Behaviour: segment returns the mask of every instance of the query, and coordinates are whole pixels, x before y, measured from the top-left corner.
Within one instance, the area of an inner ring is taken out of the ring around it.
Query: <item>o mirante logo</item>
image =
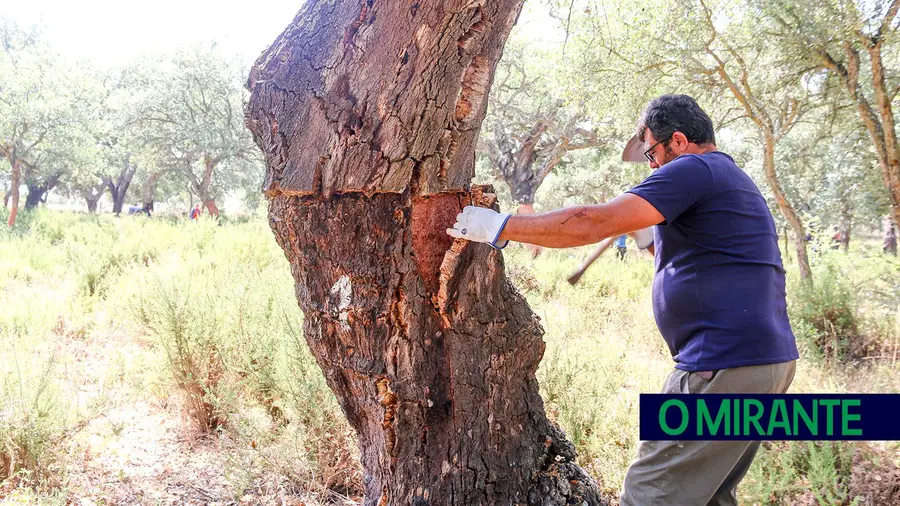
[[[897,417],[900,395],[890,394],[760,394],[756,395],[744,394],[729,395],[723,394],[641,394],[640,399],[640,439],[647,440],[900,440],[900,424]]]

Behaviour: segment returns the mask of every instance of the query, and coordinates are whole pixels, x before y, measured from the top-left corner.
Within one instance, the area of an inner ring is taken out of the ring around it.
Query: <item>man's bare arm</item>
[[[650,203],[634,194],[626,193],[604,204],[588,206],[578,206],[542,213],[527,215],[516,215],[509,218],[499,237],[499,241],[508,240],[529,243],[552,248],[564,248],[596,243],[606,238],[616,236],[661,223],[665,219]]]

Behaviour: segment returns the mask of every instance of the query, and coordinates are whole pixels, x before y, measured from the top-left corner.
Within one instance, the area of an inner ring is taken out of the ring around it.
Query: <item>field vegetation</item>
[[[15,230],[0,230],[0,432],[0,494],[8,504],[64,504],[86,499],[95,504],[228,504],[337,503],[359,499],[362,479],[355,440],[305,343],[288,265],[263,219],[189,221],[178,218],[112,217],[38,210],[22,214]],[[506,252],[507,272],[542,320],[547,348],[538,375],[546,409],[576,445],[581,462],[611,497],[616,494],[638,441],[638,393],[657,391],[673,365],[653,320],[648,298],[653,259],[632,250],[623,262],[604,255],[573,288],[565,280],[588,250],[546,251],[535,260],[527,249],[515,246]],[[900,392],[900,262],[861,240],[846,254],[823,246],[812,257],[816,284],[801,283],[794,266],[789,267],[789,314],[803,354],[793,392]],[[900,447],[895,443],[795,443],[767,443],[740,489],[744,504],[891,504],[900,485]]]

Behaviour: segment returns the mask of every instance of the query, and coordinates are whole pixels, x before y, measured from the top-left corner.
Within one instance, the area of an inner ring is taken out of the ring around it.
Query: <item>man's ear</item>
[[[690,142],[682,132],[677,131],[672,134],[670,145],[672,150],[680,153],[686,151]]]

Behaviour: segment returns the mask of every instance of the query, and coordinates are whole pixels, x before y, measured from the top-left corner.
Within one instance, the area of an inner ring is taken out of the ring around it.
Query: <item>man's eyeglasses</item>
[[[671,138],[671,134],[668,138],[659,141],[655,144],[642,153],[647,159],[651,163],[656,163],[655,159],[652,153],[653,150],[659,145],[669,141]]]

